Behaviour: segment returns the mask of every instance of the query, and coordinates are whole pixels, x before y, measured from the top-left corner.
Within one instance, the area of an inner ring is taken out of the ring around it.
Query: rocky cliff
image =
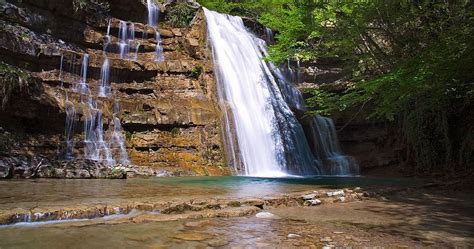
[[[398,167],[403,161],[403,152],[405,151],[399,131],[396,124],[383,120],[369,119],[367,118],[373,110],[370,102],[362,106],[355,106],[340,112],[332,113],[331,117],[334,121],[337,131],[338,138],[343,152],[348,155],[353,157],[359,165],[362,174],[378,174],[380,169],[382,174],[398,174]],[[299,83],[299,88],[304,91],[313,88],[317,87],[336,92],[345,90],[349,73],[344,71],[342,62],[334,58],[327,58],[311,63],[302,63],[297,75]]]
[[[67,172],[74,177],[98,177],[102,175],[83,169],[69,169],[61,161],[65,144],[66,94],[77,112],[74,140],[74,159],[83,161],[84,136],[83,127],[87,110],[81,104],[81,95],[70,90],[80,79],[81,59],[86,52],[89,56],[87,80],[93,93],[100,87],[100,73],[104,56],[103,52],[109,21],[111,41],[118,41],[120,20],[134,24],[136,38],[140,45],[134,59],[120,59],[119,52],[109,53],[111,90],[121,106],[118,116],[121,121],[123,135],[126,139],[126,148],[132,165],[147,168],[150,174],[220,175],[229,173],[224,162],[219,123],[219,109],[216,99],[216,89],[210,52],[207,46],[206,25],[202,10],[193,8],[192,4],[172,2],[166,6],[161,5],[159,31],[161,35],[165,59],[162,63],[154,60],[156,43],[154,30],[145,24],[147,19],[147,4],[132,0],[111,0],[109,6],[102,5],[99,1],[85,1],[85,5],[75,11],[73,7],[73,1],[53,0],[12,0],[2,4],[0,11],[0,52],[3,68],[1,74],[26,75],[21,81],[15,80],[2,96],[3,100],[9,97],[0,113],[0,123],[2,138],[0,169],[0,177],[33,176],[63,177]],[[106,98],[96,98],[104,117],[104,130],[111,130],[114,101]],[[184,7],[189,9],[185,25],[177,25],[169,15],[173,14],[173,8]],[[57,167],[65,168],[65,172],[54,172]],[[87,162],[86,165],[103,163]],[[98,168],[110,168],[103,165]]]

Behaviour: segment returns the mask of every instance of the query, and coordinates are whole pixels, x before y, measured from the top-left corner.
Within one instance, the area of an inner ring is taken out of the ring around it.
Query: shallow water
[[[93,219],[63,222],[51,222],[9,225],[0,227],[0,248],[205,248],[209,246],[222,246],[226,247],[243,246],[271,248],[311,245],[322,246],[318,239],[325,233],[331,235],[332,231],[339,229],[328,223],[324,225],[319,222],[311,224],[293,218],[271,219],[261,219],[254,217],[212,219],[208,220],[188,220],[149,222],[136,222],[124,215]],[[283,178],[219,177],[178,177],[174,178],[141,178],[122,180],[50,180],[46,179],[34,180],[16,180],[0,181],[0,211],[16,208],[50,207],[82,205],[92,205],[96,203],[121,203],[129,201],[161,201],[200,198],[233,198],[262,197],[300,191],[309,191],[324,188],[365,187],[376,188],[380,186],[415,186],[422,182],[411,179],[393,179],[358,177],[329,177]],[[162,214],[152,214],[144,212],[129,214],[130,217],[137,217]],[[293,239],[286,238],[289,233],[303,234],[303,238]],[[356,231],[359,237],[369,235]],[[189,226],[189,222],[198,222],[198,224]]]
[[[261,178],[228,176],[229,177],[191,177],[137,178],[122,180],[94,179],[80,179],[74,180],[66,179],[8,180],[0,181],[0,209],[42,207],[81,204],[87,204],[114,203],[126,201],[164,201],[197,198],[217,198],[221,197],[230,198],[256,197],[260,198],[277,194],[325,188],[362,187],[393,186],[412,186],[420,183],[420,181],[409,179],[394,179],[359,177],[317,177],[295,178]]]
[[[49,179],[27,180],[12,180],[0,181],[0,208],[12,204],[16,207],[29,203],[60,203],[74,201],[84,203],[103,202],[117,200],[135,200],[158,199],[162,200],[201,197],[262,197],[274,194],[322,188],[330,188],[382,186],[409,186],[420,183],[412,179],[393,179],[358,177],[317,177],[295,178],[261,178],[228,176],[230,177],[197,177],[151,178],[137,178],[122,180],[92,179]]]

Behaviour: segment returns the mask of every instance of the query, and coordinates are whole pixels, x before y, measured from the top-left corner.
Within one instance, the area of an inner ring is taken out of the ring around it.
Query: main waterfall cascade
[[[344,156],[339,149],[334,125],[331,119],[317,116],[308,121],[311,129],[304,129],[291,109],[304,111],[304,102],[299,90],[286,79],[281,71],[271,63],[265,62],[262,57],[266,55],[266,43],[247,30],[241,18],[223,14],[204,9],[207,21],[208,33],[212,49],[220,103],[223,110],[223,124],[225,135],[225,141],[230,163],[237,173],[252,176],[319,175],[345,175],[358,173],[357,166],[350,157]]]
[[[103,59],[100,75],[100,84],[96,92],[93,91],[88,82],[88,72],[89,54],[83,54],[80,70],[80,78],[73,77],[73,84],[71,90],[73,93],[79,95],[79,102],[77,105],[81,111],[83,121],[84,139],[84,158],[92,160],[104,162],[109,165],[119,163],[126,165],[130,163],[126,149],[121,123],[119,117],[120,105],[110,86],[111,80],[110,72],[111,68],[111,62],[109,58],[109,53],[117,53],[120,59],[131,60],[137,60],[140,43],[135,38],[135,27],[134,23],[128,23],[124,21],[119,21],[118,40],[116,46],[112,46],[111,27],[111,20],[109,20],[102,53]],[[59,77],[61,82],[61,86],[65,92],[65,110],[66,114],[65,131],[65,147],[62,153],[65,159],[74,159],[74,134],[78,112],[75,104],[71,99],[70,94],[64,87],[64,54],[61,58]],[[163,61],[164,58],[160,35],[158,28],[159,9],[153,0],[147,0],[148,14],[148,25],[153,29],[156,36],[156,61]],[[76,72],[74,58],[68,71],[74,75]],[[104,115],[104,109],[107,113],[112,112],[111,118]],[[108,129],[104,132],[104,120],[108,125]],[[112,110],[107,110],[110,105],[112,105]]]

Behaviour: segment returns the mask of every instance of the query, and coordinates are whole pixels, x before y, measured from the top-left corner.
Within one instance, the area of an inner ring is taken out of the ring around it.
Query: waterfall
[[[148,18],[148,25],[155,27],[157,26],[159,17],[159,13],[160,9],[159,8],[156,4],[154,0],[147,0]]]
[[[263,60],[266,53],[265,42],[252,34],[246,29],[241,18],[222,14],[204,9],[207,21],[209,37],[212,49],[220,103],[223,113],[223,125],[225,132],[225,142],[230,161],[237,173],[246,175],[271,177],[289,175],[344,174],[349,172],[348,165],[337,165],[341,170],[328,170],[325,164],[329,156],[333,156],[332,163],[336,164],[341,162],[335,159],[340,153],[336,153],[335,131],[330,128],[324,131],[328,133],[320,137],[326,142],[317,145],[324,147],[327,153],[317,153],[310,145],[302,126],[291,109],[304,110],[303,98],[297,88],[287,81],[279,69],[272,64]],[[317,124],[323,127],[328,126],[327,122],[322,123],[316,117]]]
[[[74,131],[75,125],[76,111],[74,104],[70,101],[69,100],[67,95],[66,94],[65,110],[66,114],[65,131],[65,139],[66,147],[64,153],[64,157],[67,159],[72,159],[73,157],[74,139],[73,141]]]
[[[83,121],[84,139],[84,158],[97,161],[105,161],[109,166],[118,162],[126,165],[130,163],[126,149],[125,142],[119,117],[119,105],[117,100],[111,91],[110,78],[111,63],[107,53],[108,48],[112,40],[110,34],[111,24],[111,20],[109,20],[102,53],[104,59],[103,60],[100,73],[100,82],[96,97],[92,93],[88,81],[88,77],[89,55],[85,53],[82,57],[80,76],[79,80],[74,80],[74,85],[72,90],[78,94],[80,108],[78,109],[72,100],[69,99],[68,93],[64,87],[63,81],[64,75],[63,70],[64,56],[61,56],[61,60],[59,76],[61,83],[61,87],[65,89],[66,97],[64,108],[66,113],[65,132],[65,148],[63,152],[63,157],[68,160],[74,158],[74,129],[77,116],[77,110],[81,111]],[[135,25],[132,23],[128,24],[120,20],[118,37],[119,39],[120,59],[128,59],[132,45],[135,46]],[[112,101],[114,102],[113,113],[111,117],[104,116],[104,111],[109,105],[105,104]],[[109,127],[113,127],[113,129],[104,130],[104,120],[109,120]],[[137,60],[140,43],[138,43],[133,58]],[[75,69],[74,56],[71,65],[71,72],[75,73]],[[119,158],[114,158],[116,154]]]
[[[89,90],[89,86],[87,82],[87,78],[88,66],[89,55],[88,54],[84,54],[83,57],[80,75],[80,80],[78,84],[76,84],[75,91],[80,93],[83,94],[88,94]]]
[[[101,83],[98,96],[103,97],[105,97],[109,96],[110,90],[110,84],[109,80],[110,66],[109,60],[105,54],[105,58],[101,68]]]
[[[156,42],[156,46],[155,53],[156,51],[155,60],[159,62],[164,61],[164,56],[162,44],[161,39],[161,35],[158,29],[159,14],[160,10],[158,5],[156,4],[154,0],[147,0],[148,16],[148,25],[152,27],[154,29],[155,33]]]
[[[134,60],[137,61],[138,59],[138,53],[141,45],[140,42],[137,42],[137,44],[135,50]]]
[[[304,131],[291,110],[284,100],[269,66],[264,60],[259,44],[262,40],[257,38],[247,31],[241,18],[221,14],[204,9],[208,25],[209,37],[212,45],[215,70],[218,79],[220,100],[227,119],[223,121],[232,129],[225,132],[228,134],[235,133],[238,149],[230,153],[236,153],[235,157],[241,159],[241,165],[234,165],[239,172],[246,175],[261,176],[282,176],[288,174],[304,175],[320,173],[320,169],[315,161],[304,135]]]
[[[119,26],[119,42],[120,58],[123,59],[125,58],[128,52],[128,27],[127,29],[128,26],[126,22],[124,21],[120,21]]]
[[[265,28],[264,30],[265,34],[265,41],[269,44],[275,43],[274,42],[274,36],[273,32],[270,28],[266,27]]]
[[[318,159],[324,162],[324,173],[330,175],[342,175],[357,174],[360,172],[357,164],[352,157],[347,156],[342,153],[337,137],[334,122],[329,118],[317,115],[311,119],[310,125],[312,129],[309,129],[311,139],[315,144],[313,151]]]
[[[163,47],[161,45],[161,36],[159,32],[159,31],[156,30],[155,35],[156,33],[156,43],[157,41],[156,50],[156,56],[155,60],[161,62],[159,61],[164,61]]]
[[[129,160],[125,145],[125,140],[122,133],[122,129],[120,120],[117,116],[120,110],[120,106],[118,101],[117,100],[114,104],[113,115],[113,123],[114,127],[112,135],[112,146],[113,146],[119,149],[120,155],[120,159],[123,164],[129,164]]]
[[[105,37],[105,41],[104,43],[103,50],[104,54],[106,53],[111,42],[110,30],[111,28],[111,19],[109,19],[107,29],[107,33]]]

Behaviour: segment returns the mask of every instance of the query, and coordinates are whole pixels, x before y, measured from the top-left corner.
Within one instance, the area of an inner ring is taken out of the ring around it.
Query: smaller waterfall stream
[[[75,69],[76,63],[75,55],[71,58],[70,67],[72,86],[70,94],[64,85],[64,55],[61,56],[59,77],[61,85],[65,92],[65,99],[64,108],[66,113],[65,130],[65,147],[63,153],[65,159],[74,159],[74,138],[75,124],[80,113],[82,115],[84,138],[84,158],[99,161],[103,161],[110,165],[118,162],[125,165],[130,163],[119,117],[120,105],[111,88],[111,70],[113,57],[109,57],[109,52],[119,53],[120,59],[129,59],[138,60],[138,55],[141,44],[135,37],[136,33],[135,24],[120,20],[118,26],[118,36],[117,49],[112,49],[112,43],[111,28],[113,24],[112,19],[108,21],[102,52],[103,59],[100,74],[100,83],[96,86],[90,86],[88,80],[89,54],[83,54],[80,70],[80,77],[76,78],[77,73]],[[156,61],[164,61],[164,57],[160,34],[158,30],[159,8],[153,0],[147,0],[148,12],[148,25],[153,28],[156,38]],[[146,27],[143,33],[143,39],[146,39]],[[95,96],[91,89],[97,89]],[[112,105],[112,111],[106,110]],[[73,95],[78,99],[72,100]],[[104,130],[105,125],[108,129]]]
[[[108,57],[105,55],[104,61],[101,68],[101,83],[98,96],[101,97],[108,97],[110,93],[110,81],[109,77],[110,71],[110,63]]]

